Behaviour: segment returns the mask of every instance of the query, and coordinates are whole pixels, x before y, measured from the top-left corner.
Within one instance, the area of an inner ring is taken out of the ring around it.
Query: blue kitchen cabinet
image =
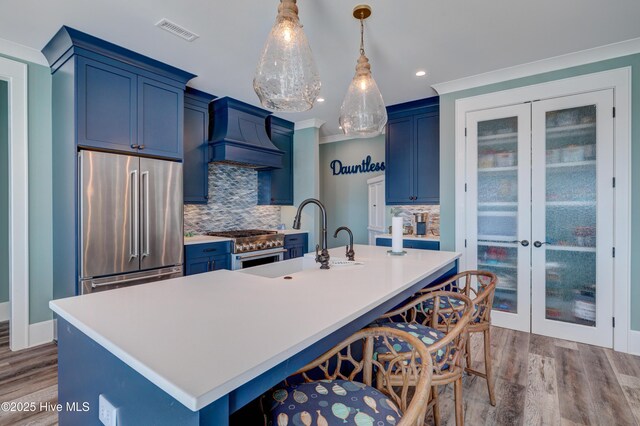
[[[208,143],[209,137],[209,104],[215,96],[187,87],[184,96],[184,131],[183,192],[185,204],[208,204],[208,165],[210,156]]]
[[[298,257],[302,257],[307,252],[308,242],[308,233],[300,233],[298,234],[291,234],[285,235],[284,248],[286,251],[284,254],[284,260],[293,259]]]
[[[269,116],[267,120],[267,132],[273,144],[284,153],[282,157],[282,168],[258,172],[258,205],[293,205],[293,149],[294,123],[288,121],[274,116]]]
[[[231,241],[195,244],[185,245],[185,275],[191,275],[223,269],[231,269]]]
[[[64,121],[67,126],[62,133],[74,133],[73,142],[80,148],[98,149],[128,154],[135,153],[148,156],[176,160],[183,160],[183,113],[184,91],[186,84],[194,75],[68,27],[63,26],[45,47],[43,53],[50,64],[53,76],[53,94],[56,100],[74,101],[73,109],[54,112],[54,124]]]
[[[427,99],[409,102],[388,107],[388,120],[385,139],[385,148],[386,204],[391,205],[439,204],[439,97],[433,97]]]
[[[108,150],[131,152],[136,152],[138,114],[137,103],[137,75],[119,68],[83,57],[77,57],[77,144],[81,147],[93,147]]]
[[[403,248],[408,248],[428,250],[440,250],[440,242],[432,240],[419,240],[403,239]],[[392,246],[392,242],[391,238],[376,238],[376,246],[390,247]]]
[[[183,159],[183,125],[184,103],[184,90],[171,85],[162,83],[142,76],[138,76],[138,133],[137,144],[140,153],[156,157]]]
[[[413,131],[413,122],[412,117],[400,117],[402,118],[390,119],[387,124],[386,135],[385,158],[386,204],[411,204],[413,195],[413,171],[414,159],[412,154],[411,143]]]

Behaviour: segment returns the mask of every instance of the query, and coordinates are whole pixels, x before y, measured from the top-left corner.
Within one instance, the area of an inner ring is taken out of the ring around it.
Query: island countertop
[[[191,410],[199,410],[345,325],[459,258],[460,253],[407,249],[407,256],[389,256],[385,247],[355,245],[356,258],[362,265],[336,266],[329,270],[320,270],[312,258],[306,257],[238,271],[218,271],[70,298],[51,301],[50,306],[53,311],[150,381]],[[342,257],[343,247],[331,250],[331,256]],[[291,279],[284,279],[274,268],[284,271]]]

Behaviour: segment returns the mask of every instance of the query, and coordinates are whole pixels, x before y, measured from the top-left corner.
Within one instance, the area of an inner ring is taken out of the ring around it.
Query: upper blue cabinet
[[[182,160],[183,152],[184,88],[186,84],[194,75],[81,32],[65,26],[61,28],[42,51],[52,68],[54,103],[75,112],[75,117],[66,116],[62,113],[55,114],[54,121],[63,120],[75,127],[75,141],[78,147],[92,148],[164,158]]]
[[[208,204],[208,165],[210,156],[209,147],[209,105],[215,96],[187,87],[184,96],[184,164],[183,168],[184,198],[185,204]]]
[[[386,205],[439,204],[439,97],[433,97],[425,99],[387,107],[388,117],[385,140]]]
[[[258,183],[259,187],[258,200],[258,205],[293,205],[293,149],[294,123],[285,120],[274,116],[269,116],[267,120],[267,128],[268,134],[272,142],[277,148],[283,152],[281,168],[268,171],[260,171],[258,174]]]

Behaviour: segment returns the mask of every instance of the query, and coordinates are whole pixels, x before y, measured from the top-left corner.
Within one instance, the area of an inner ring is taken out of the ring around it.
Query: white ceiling
[[[430,85],[634,38],[640,37],[640,0],[519,0],[368,0],[374,13],[366,23],[365,42],[373,73],[387,105],[435,95]],[[230,96],[252,104],[260,105],[252,87],[253,72],[267,35],[275,18],[278,0],[89,0],[1,0],[0,37],[40,50],[63,24],[67,25],[196,74],[190,85],[219,96]],[[338,115],[343,96],[353,75],[358,54],[359,24],[351,15],[352,8],[361,0],[299,0],[300,16],[320,70],[323,88],[321,95],[326,101],[303,113],[280,115],[293,121],[317,118],[327,122],[322,129],[322,135],[338,134]],[[198,34],[200,38],[191,44],[157,28],[153,25],[164,16]],[[429,75],[421,78],[414,76],[418,69],[425,69]]]

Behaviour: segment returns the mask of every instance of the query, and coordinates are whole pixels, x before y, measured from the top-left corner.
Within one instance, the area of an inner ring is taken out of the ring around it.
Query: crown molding
[[[43,54],[37,50],[14,42],[9,40],[0,38],[0,54],[15,58],[24,61],[48,67],[48,64]]]
[[[372,137],[358,137],[350,136],[343,134],[337,134],[335,135],[331,135],[319,138],[319,144],[324,144],[345,141],[345,140],[362,139],[368,139]],[[383,135],[386,133],[386,126],[380,134]],[[378,136],[373,136],[374,138]]]
[[[313,118],[311,119],[295,122],[295,125],[294,130],[299,130],[309,128],[319,128],[327,122],[319,119]]]
[[[558,56],[488,72],[455,80],[435,84],[431,86],[440,95],[488,85],[558,70],[634,54],[640,53],[640,37],[628,40]]]

